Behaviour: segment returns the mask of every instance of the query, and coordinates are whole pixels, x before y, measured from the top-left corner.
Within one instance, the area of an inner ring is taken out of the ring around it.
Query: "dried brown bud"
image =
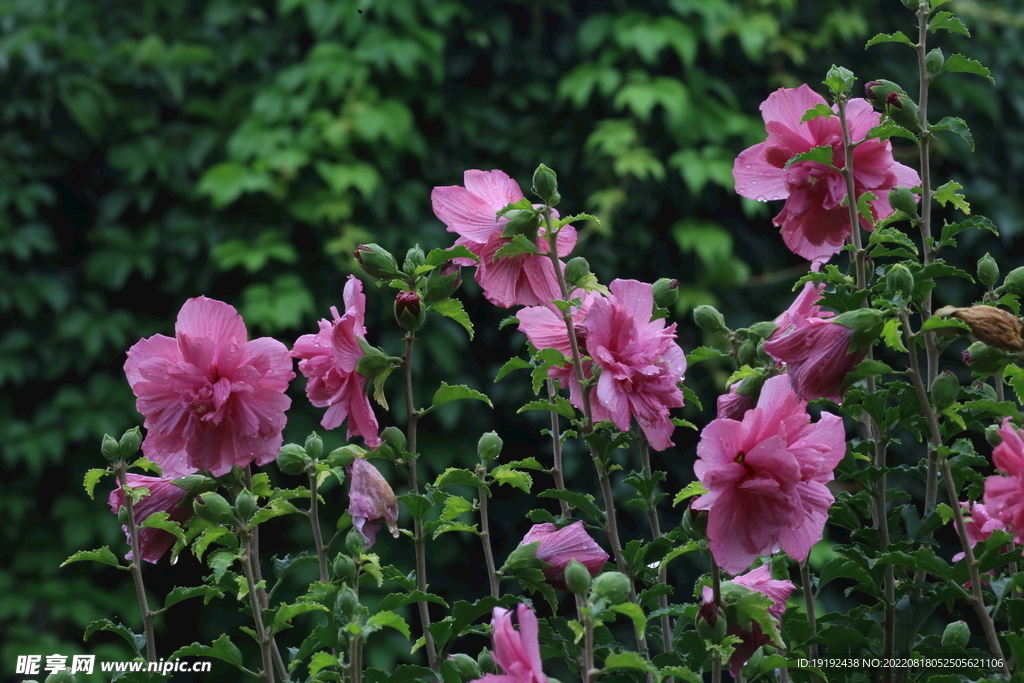
[[[1022,352],[1022,322],[1018,317],[1005,310],[986,305],[977,305],[966,308],[956,308],[948,306],[936,311],[936,315],[943,317],[954,317],[970,326],[973,336],[978,340],[990,346],[1009,352]]]

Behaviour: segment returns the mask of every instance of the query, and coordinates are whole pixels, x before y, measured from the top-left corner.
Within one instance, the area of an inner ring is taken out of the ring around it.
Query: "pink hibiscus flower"
[[[960,506],[965,514],[964,520],[968,540],[971,546],[988,540],[994,531],[998,529],[1005,529],[1006,525],[1001,520],[991,516],[985,504],[977,503],[961,502]],[[953,563],[965,557],[965,552],[959,552],[952,557]]]
[[[813,262],[824,262],[840,251],[852,231],[848,207],[841,205],[847,193],[842,174],[818,162],[802,161],[784,168],[790,158],[818,146],[830,146],[833,151],[832,165],[840,169],[845,166],[845,152],[838,117],[820,117],[801,123],[804,112],[826,101],[806,85],[791,89],[778,89],[760,106],[768,134],[767,140],[744,151],[736,159],[733,170],[737,194],[760,201],[786,199],[786,204],[772,222],[781,227],[784,242],[793,252]],[[888,201],[888,191],[894,186],[915,187],[921,182],[916,171],[893,160],[890,141],[871,140],[860,144],[854,150],[854,178],[857,197],[870,190],[877,198],[870,203],[873,217],[877,220],[890,216],[893,210]],[[851,141],[862,141],[869,130],[879,124],[880,116],[865,99],[850,99],[847,110]],[[862,219],[865,228],[870,230],[870,224]]]
[[[283,394],[295,376],[287,349],[282,343],[268,337],[248,341],[244,322],[233,306],[201,296],[187,301],[179,313],[173,339],[160,334],[140,341],[130,348],[124,369],[137,401],[137,408],[144,416],[147,435],[142,447],[146,457],[160,465],[165,476],[182,477],[200,468],[220,477],[234,466],[245,467],[254,461],[261,466],[274,460],[279,452],[290,399]]]
[[[291,354],[300,359],[299,370],[307,378],[306,395],[314,407],[329,407],[320,424],[326,429],[335,429],[348,418],[348,439],[358,434],[372,449],[379,445],[378,425],[366,393],[366,378],[355,371],[363,353],[358,340],[364,337],[365,298],[360,280],[350,274],[344,290],[345,313],[340,317],[335,307],[330,308],[334,321],[320,320],[318,334],[304,335],[297,340]]]
[[[519,322],[519,329],[524,332],[534,347],[539,350],[550,348],[556,349],[571,360],[572,351],[564,320],[561,313],[553,305],[526,307],[517,312],[516,317]],[[579,289],[570,294],[570,299],[581,298],[580,305],[573,308],[571,315],[577,344],[581,353],[586,354],[587,329],[585,324],[586,316],[594,300],[601,296],[595,292],[584,293]],[[549,376],[560,383],[562,387],[570,387],[570,402],[582,410],[582,396],[580,384],[575,379],[574,372],[571,363],[551,367],[548,372]],[[584,361],[584,374],[589,377],[592,361]]]
[[[840,388],[845,378],[866,356],[867,349],[847,353],[854,330],[831,321],[832,313],[820,309],[815,303],[824,287],[808,282],[789,309],[775,321],[779,328],[764,345],[765,352],[777,361],[785,364],[793,389],[799,398],[807,401],[824,397],[836,402],[841,402]]]
[[[802,561],[806,559],[811,547],[821,539],[829,508],[834,499],[825,484],[833,479],[833,470],[845,454],[845,435],[841,418],[824,412],[818,422],[812,424],[804,402],[797,398],[784,375],[766,380],[756,407],[746,412],[742,420],[716,419],[704,428],[697,448],[698,460],[693,467],[697,477],[708,492],[695,500],[690,507],[709,512],[707,532],[711,552],[718,565],[733,576],[746,570],[756,556],[773,554],[781,547],[790,557]]]
[[[483,683],[548,683],[548,679],[542,671],[538,634],[538,621],[533,611],[526,604],[518,604],[517,609],[519,631],[515,630],[512,624],[512,611],[498,607],[494,607],[492,620],[493,634],[493,658],[504,674],[487,674],[476,680]]]
[[[186,491],[173,483],[173,479],[147,476],[129,473],[126,476],[128,486],[133,489],[143,488],[148,489],[149,493],[132,506],[137,524],[141,524],[145,519],[157,512],[168,512],[170,521],[185,523],[193,514],[192,506],[177,507],[185,497]],[[145,528],[138,531],[141,559],[155,564],[174,544],[175,538],[170,532],[154,528]],[[119,486],[109,494],[108,503],[113,513],[117,514],[124,505],[124,494]],[[127,541],[131,546],[131,536],[127,526],[123,526]],[[133,550],[124,557],[129,560],[133,560]]]
[[[732,582],[768,596],[773,600],[773,605],[768,608],[769,614],[780,624],[790,594],[796,587],[790,580],[772,580],[769,565],[762,566],[734,578]],[[742,642],[736,645],[733,653],[729,660],[730,672],[734,678],[738,677],[743,666],[760,647],[771,642],[771,637],[763,632],[759,623],[752,621],[750,631],[737,624],[731,624],[727,627],[726,634],[741,638]],[[721,614],[713,607],[713,589],[706,585],[702,590],[703,604],[699,614],[713,627]]]
[[[521,541],[520,545],[525,545],[535,542],[540,542],[534,557],[552,565],[543,571],[547,581],[558,590],[567,590],[565,582],[565,569],[572,559],[583,564],[594,578],[598,575],[610,557],[586,532],[580,520],[560,529],[556,529],[555,525],[548,523],[534,525]]]
[[[561,297],[556,275],[549,256],[528,254],[495,259],[496,252],[512,240],[500,236],[508,218],[496,218],[496,213],[509,204],[522,199],[524,195],[516,182],[500,170],[489,171],[467,170],[464,174],[464,186],[435,187],[430,195],[436,216],[447,226],[447,230],[460,235],[455,245],[463,245],[480,258],[479,263],[468,260],[459,260],[460,265],[477,266],[476,279],[483,288],[485,296],[492,304],[502,307],[546,305]],[[558,256],[563,257],[570,254],[576,242],[576,232],[572,226],[565,226],[559,233],[557,244]],[[542,252],[548,249],[547,241],[540,239],[538,245]]]
[[[719,418],[727,418],[741,421],[746,411],[754,407],[753,397],[749,394],[741,394],[737,391],[740,386],[741,382],[736,382],[730,386],[728,392],[718,397],[716,403],[716,416]]]
[[[996,468],[1006,476],[998,475],[989,476],[985,483],[984,504],[987,512],[994,520],[998,520],[1008,530],[1015,534],[1014,539],[1017,544],[1024,543],[1024,441],[1019,431],[1012,426],[1007,417],[998,433],[1002,438],[1002,443],[993,450],[993,460]]]
[[[398,538],[399,534],[397,526],[398,506],[396,497],[391,486],[376,468],[363,458],[357,458],[345,470],[350,482],[350,501],[348,510],[352,518],[354,528],[363,536],[367,547],[373,546],[382,521],[386,523],[389,530],[394,538]]]

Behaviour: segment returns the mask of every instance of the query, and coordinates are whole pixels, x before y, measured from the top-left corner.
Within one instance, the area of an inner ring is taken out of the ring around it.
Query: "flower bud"
[[[777,326],[774,322],[768,321],[762,321],[748,327],[749,336],[751,339],[762,340],[767,339],[776,331]]]
[[[485,646],[478,655],[477,662],[481,672],[485,674],[494,674],[497,670],[494,660],[489,650]]]
[[[701,638],[715,644],[719,644],[726,635],[727,624],[724,613],[721,610],[714,602],[704,602],[701,606],[695,620],[695,628]]]
[[[336,557],[332,565],[334,578],[346,584],[352,584],[355,580],[357,576],[357,568],[352,558],[344,553],[339,553]]]
[[[316,432],[312,432],[305,442],[304,450],[309,457],[313,459],[318,459],[323,453],[323,442]]]
[[[405,329],[411,331],[419,330],[425,318],[426,308],[418,294],[410,291],[403,291],[398,293],[395,299],[394,308],[395,318],[399,325]]]
[[[126,506],[122,506],[118,509],[117,518],[119,522],[122,526],[127,526],[129,522],[128,515],[128,510]]]
[[[346,537],[345,544],[347,550],[353,554],[360,554],[365,549],[366,545],[365,539],[363,537],[357,530],[353,529]]]
[[[652,284],[654,302],[657,307],[668,309],[676,302],[678,295],[679,281],[675,279],[665,278],[661,278]]]
[[[753,365],[756,360],[757,352],[757,347],[755,343],[748,339],[741,343],[737,352],[737,357],[738,361],[741,366],[748,365]]]
[[[999,446],[1002,442],[1002,438],[997,427],[988,427],[984,432],[987,443],[993,448]]]
[[[712,306],[708,305],[702,305],[696,307],[693,312],[693,317],[696,325],[705,332],[712,334],[725,330],[725,323],[724,318],[720,312]]]
[[[481,672],[478,663],[472,658],[466,654],[462,653],[457,653],[448,656],[448,659],[453,662],[463,681],[473,681],[481,678]]]
[[[952,372],[946,371],[936,377],[932,384],[931,393],[931,400],[936,409],[940,411],[944,410],[953,404],[958,397],[960,386],[958,378]]]
[[[244,488],[237,496],[235,502],[235,509],[244,520],[248,521],[252,519],[256,512],[258,507],[256,499],[252,492]]]
[[[978,341],[971,345],[963,354],[963,359],[966,365],[974,372],[982,374],[991,374],[999,371],[1013,360],[1013,356],[1001,350]]]
[[[590,589],[592,578],[588,569],[581,563],[573,559],[568,564],[565,569],[564,576],[567,589],[571,592],[578,595],[584,595]]]
[[[628,577],[618,572],[605,572],[597,576],[593,583],[593,591],[596,596],[607,600],[609,604],[615,605],[628,601],[631,588],[631,583]]]
[[[104,458],[111,462],[120,459],[120,449],[118,441],[108,434],[104,434],[101,444],[101,452]]]
[[[58,671],[51,674],[44,679],[44,683],[76,683],[76,677],[67,669]]]
[[[531,243],[536,241],[541,220],[541,216],[536,210],[530,209],[514,209],[505,214],[508,220],[501,234],[501,237],[510,238],[516,235],[524,235]]]
[[[907,267],[898,263],[891,266],[886,273],[886,285],[891,294],[900,294],[906,303],[913,295],[915,283],[913,274]]]
[[[305,472],[307,466],[312,464],[312,460],[307,454],[305,450],[293,443],[289,443],[282,447],[276,460],[278,468],[284,473],[290,475],[299,475]]]
[[[916,103],[905,95],[901,95],[894,92],[886,96],[885,113],[897,124],[916,134],[921,131],[920,122],[918,116],[918,107]]]
[[[913,10],[917,10],[920,4],[920,0],[902,0],[902,3],[909,9]]]
[[[935,48],[927,54],[925,62],[927,72],[932,75],[938,74],[942,69],[945,59],[943,54],[941,48]]]
[[[706,511],[698,511],[688,507],[684,513],[682,522],[684,530],[687,534],[689,538],[697,540],[706,539],[707,525],[709,513]]]
[[[1000,274],[998,265],[993,257],[987,252],[978,262],[977,267],[978,280],[987,287],[991,289],[994,284],[998,279]]]
[[[328,467],[335,468],[340,468],[349,466],[360,453],[354,446],[344,446],[330,452],[327,457]]]
[[[897,210],[909,217],[915,219],[919,217],[918,208],[918,200],[908,188],[899,186],[895,186],[889,191],[888,198],[890,205]]]
[[[231,506],[225,498],[216,492],[208,492],[193,500],[193,512],[202,519],[218,525],[234,524],[236,520]]]
[[[417,268],[425,264],[425,254],[421,248],[417,245],[407,251],[406,257],[404,261],[402,270],[408,275],[413,276]]]
[[[496,432],[492,431],[483,434],[478,443],[478,456],[482,462],[486,463],[492,461],[500,455],[503,445],[503,441]]]
[[[567,263],[565,270],[565,278],[570,291],[583,285],[590,274],[589,262],[584,257],[575,257]]]
[[[887,96],[891,93],[906,95],[906,93],[900,85],[888,80],[881,79],[879,80],[870,81],[865,84],[865,97],[877,111],[884,111]]]
[[[428,303],[433,303],[450,297],[461,285],[461,265],[449,262],[439,268],[435,268],[428,277],[424,290],[424,300]]]
[[[119,448],[122,458],[127,459],[131,457],[137,453],[141,445],[142,439],[139,427],[134,427],[124,433],[119,442]]]
[[[389,279],[402,275],[398,269],[397,263],[393,255],[376,244],[360,245],[352,254],[366,274],[376,278]]]
[[[382,431],[381,436],[382,440],[398,454],[405,452],[407,448],[407,441],[403,432],[398,428],[393,426],[389,426]]]
[[[532,177],[533,191],[546,204],[557,191],[557,177],[554,171],[543,164],[539,164]]]
[[[963,621],[956,621],[948,624],[944,630],[941,639],[941,646],[945,648],[961,650],[967,647],[970,639],[970,630],[967,624]]]
[[[374,378],[386,371],[391,367],[393,360],[379,348],[372,347],[367,344],[363,349],[364,355],[357,364],[356,368],[356,372],[368,378]]]
[[[350,620],[356,615],[359,609],[359,602],[358,597],[351,587],[344,585],[339,592],[336,602],[336,608],[342,615]]]
[[[1009,272],[1005,278],[1001,290],[1007,293],[1019,296],[1024,296],[1024,265]]]
[[[885,315],[879,310],[867,308],[862,308],[843,313],[833,319],[835,323],[853,330],[848,349],[848,354],[872,346],[881,333],[885,323]]]

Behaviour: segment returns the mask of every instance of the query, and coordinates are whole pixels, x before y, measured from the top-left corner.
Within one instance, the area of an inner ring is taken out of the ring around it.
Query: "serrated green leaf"
[[[208,556],[207,563],[214,572],[215,582],[220,582],[227,570],[235,561],[240,559],[239,555],[234,551],[228,550],[220,550]]]
[[[521,358],[515,357],[506,362],[499,371],[496,376],[494,381],[498,382],[505,376],[511,372],[521,369],[528,369],[533,367],[529,361]]]
[[[471,389],[464,385],[452,385],[442,382],[440,388],[438,388],[433,397],[430,409],[456,400],[469,399],[480,400],[493,408],[491,401],[485,394]]]
[[[969,128],[961,118],[948,116],[942,119],[937,123],[930,126],[931,131],[947,131],[952,132],[960,136],[968,145],[970,150],[973,152],[975,148],[973,137]]]
[[[476,487],[484,487],[484,482],[472,472],[465,469],[453,468],[449,468],[435,479],[434,486],[437,488],[454,485],[466,485]]]
[[[514,468],[522,468],[546,472],[550,470],[542,465],[533,457],[529,457],[521,460],[512,461],[506,464],[507,467]]]
[[[450,495],[445,501],[444,509],[439,518],[444,521],[451,521],[457,519],[462,513],[471,512],[474,508],[473,504],[460,496]]]
[[[595,504],[593,496],[589,494],[584,494],[574,491],[549,489],[538,494],[538,498],[553,498],[559,500],[564,500],[572,506],[580,510],[589,516],[598,520],[603,519],[603,515]]]
[[[273,493],[273,488],[271,484],[269,475],[265,472],[260,472],[252,476],[252,492],[256,497],[263,498],[269,498]]]
[[[140,529],[147,528],[156,528],[171,534],[184,546],[186,542],[184,533],[179,523],[169,519],[169,513],[165,511],[158,511],[147,517],[139,526]]]
[[[330,611],[324,606],[316,603],[306,602],[301,602],[292,604],[282,604],[275,612],[273,621],[271,625],[271,633],[276,633],[290,627],[292,619],[299,615],[314,611],[325,612]]]
[[[604,665],[605,670],[620,668],[626,668],[639,670],[652,673],[656,672],[656,668],[638,653],[629,651],[623,651],[610,654],[605,658]]]
[[[956,191],[964,187],[955,181],[948,181],[948,182],[935,189],[934,198],[939,204],[944,207],[949,203],[966,214],[970,215],[970,206],[962,194]]]
[[[430,306],[429,310],[449,318],[462,325],[467,332],[471,341],[474,336],[474,329],[472,323],[464,309],[461,300],[453,298],[447,298],[435,303]]]
[[[880,361],[872,359],[866,359],[856,366],[847,376],[844,381],[844,384],[852,384],[868,377],[892,373],[894,372],[892,368],[886,364]]]
[[[310,675],[313,680],[317,680],[316,675],[325,668],[334,667],[340,667],[341,664],[337,658],[329,653],[323,651],[319,651],[312,654],[309,665],[309,669]]]
[[[422,520],[433,505],[431,499],[424,495],[409,492],[398,496],[398,500],[405,503],[414,519]]]
[[[957,72],[968,73],[982,76],[986,78],[994,85],[996,81],[992,78],[990,70],[979,62],[959,54],[952,54],[944,63],[940,73]]]
[[[214,586],[206,585],[205,586],[185,587],[177,586],[168,595],[164,602],[163,611],[182,601],[196,597],[204,597],[204,604],[208,604],[213,598],[219,598],[223,596],[223,592]]]
[[[907,349],[904,344],[902,338],[902,328],[898,319],[893,318],[887,321],[883,326],[882,337],[886,345],[897,351],[905,353]]]
[[[946,11],[942,11],[935,14],[930,20],[928,24],[928,29],[932,32],[936,32],[940,30],[946,30],[954,33],[958,33],[970,37],[970,33],[963,23],[950,12]]]
[[[1003,377],[1011,386],[1017,397],[1018,402],[1024,403],[1024,369],[1010,363],[1003,370]]]
[[[944,525],[949,523],[954,518],[955,514],[951,507],[945,503],[939,503],[937,506],[937,511],[941,518]]]
[[[253,527],[270,519],[288,514],[301,514],[305,515],[306,513],[298,508],[287,500],[281,498],[277,498],[269,501],[267,505],[257,510],[249,524]],[[321,473],[324,477],[329,476],[328,472]]]
[[[387,611],[379,611],[370,617],[366,622],[370,625],[381,627],[386,626],[395,629],[404,635],[406,639],[410,639],[410,630],[408,625],[404,619],[393,612]]]
[[[826,103],[817,103],[815,106],[805,112],[801,118],[801,122],[806,122],[821,117],[828,118],[836,114]]]
[[[902,31],[898,31],[892,34],[878,34],[869,40],[865,45],[865,49],[877,44],[893,42],[900,43],[915,47],[915,45]]]
[[[536,245],[523,235],[514,235],[510,242],[496,251],[493,258],[494,260],[526,254],[541,254]]]
[[[923,323],[919,331],[924,332],[939,329],[953,329],[960,330],[967,333],[971,332],[970,326],[963,322],[953,317],[946,317],[932,316]]]
[[[84,478],[83,486],[90,499],[94,499],[94,489],[97,483],[105,476],[111,473],[106,469],[93,468],[88,470]]]
[[[457,258],[467,258],[479,262],[479,258],[463,245],[456,245],[447,249],[434,249],[429,252],[425,259],[425,265],[436,267],[443,264],[452,259]]]
[[[92,634],[98,631],[106,631],[114,633],[122,637],[132,648],[136,656],[141,656],[146,648],[146,639],[144,634],[139,634],[135,633],[125,626],[114,622],[108,619],[102,619],[90,623],[86,628],[83,635],[83,640],[88,640]]]
[[[788,160],[783,169],[787,169],[795,163],[806,161],[821,163],[832,169],[833,151],[832,146],[822,145],[813,148],[807,152],[799,153]]]
[[[540,400],[533,401],[523,406],[517,410],[517,414],[527,411],[537,410],[550,411],[571,419],[576,416],[576,411],[566,398],[560,396],[555,396],[556,403],[552,403],[548,401]]]
[[[201,560],[210,544],[223,536],[232,535],[232,530],[228,527],[217,525],[211,525],[204,529],[193,546],[193,553],[197,559]]]
[[[729,354],[721,351],[712,347],[702,346],[695,349],[691,353],[686,355],[687,365],[691,366],[702,361],[712,359],[726,359],[731,358]]]
[[[573,222],[582,221],[590,221],[600,226],[601,222],[596,216],[586,213],[581,213],[575,214],[563,218],[558,221],[560,227]]]
[[[530,492],[532,485],[532,477],[526,473],[521,471],[509,468],[506,466],[501,466],[492,470],[491,475],[494,480],[501,484],[513,486],[522,490],[526,493]]]
[[[631,602],[610,606],[613,611],[628,617],[633,621],[635,629],[639,637],[643,637],[646,627],[646,618],[642,608],[638,605]]]
[[[676,495],[673,501],[673,506],[675,506],[691,497],[703,495],[707,493],[707,490],[700,481],[694,481],[689,484]]]
[[[998,237],[999,232],[996,226],[988,219],[983,216],[976,215],[955,223],[950,223],[944,222],[941,234],[941,238],[936,249],[940,249],[946,246],[956,246],[955,236],[961,232],[968,229],[980,229],[987,230]]]
[[[434,594],[426,593],[417,590],[413,590],[409,592],[390,593],[383,598],[380,603],[379,609],[389,611],[405,605],[417,602],[430,602],[441,605],[443,608],[448,609],[449,605],[443,598]]]
[[[434,540],[444,533],[455,532],[467,532],[475,534],[480,534],[476,524],[467,524],[462,522],[438,520],[424,523],[424,528],[431,536]]]
[[[62,567],[75,562],[86,561],[95,561],[127,571],[129,567],[121,565],[115,555],[106,545],[95,550],[83,551],[78,551],[72,555],[59,566]]]
[[[227,635],[223,634],[209,646],[196,643],[179,649],[168,657],[170,661],[185,656],[213,657],[229,663],[243,671],[247,671],[243,665],[243,660],[240,650],[231,641]]]
[[[918,138],[914,133],[890,120],[887,120],[882,123],[870,129],[864,139],[874,139],[887,140],[893,137],[900,137],[909,139],[918,142]]]

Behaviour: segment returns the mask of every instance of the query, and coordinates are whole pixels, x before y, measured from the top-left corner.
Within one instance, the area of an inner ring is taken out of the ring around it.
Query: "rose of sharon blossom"
[[[357,458],[345,469],[350,482],[350,501],[348,511],[352,518],[354,528],[363,536],[367,547],[373,547],[383,519],[393,537],[398,538],[399,534],[397,526],[398,509],[397,500],[391,486],[375,467],[363,458]]]
[[[769,565],[762,566],[734,578],[732,582],[768,596],[773,600],[773,605],[768,608],[769,615],[780,623],[790,594],[796,587],[790,580],[772,580]],[[729,661],[730,672],[734,678],[738,677],[743,666],[760,647],[771,642],[771,638],[763,632],[759,623],[752,620],[750,630],[745,630],[738,624],[729,624],[725,634],[741,638],[742,642],[735,645],[735,649]],[[713,607],[713,589],[706,585],[702,591],[703,605],[699,614],[713,627],[720,614]]]
[[[339,317],[336,307],[331,308],[333,321],[319,320],[319,333],[312,335],[304,335],[297,340],[291,353],[300,359],[299,370],[308,379],[305,393],[314,407],[329,407],[320,423],[326,429],[335,429],[348,418],[348,439],[358,434],[372,449],[379,445],[378,424],[366,393],[366,378],[355,371],[363,353],[358,340],[364,337],[365,298],[360,280],[350,274],[344,290],[345,314]]]
[[[566,357],[572,359],[572,350],[565,323],[561,313],[553,305],[522,308],[516,315],[519,322],[519,329],[526,334],[532,345],[539,350],[550,348],[556,349]],[[600,297],[599,293],[576,290],[570,294],[570,299],[580,298],[580,305],[572,308],[571,316],[578,347],[582,354],[586,354],[587,329],[585,324],[586,316],[594,300]],[[551,378],[570,388],[570,400],[572,404],[582,409],[582,394],[580,384],[575,381],[574,372],[571,363],[565,365],[550,367],[548,373]],[[584,372],[589,376],[593,361],[584,361]]]
[[[728,392],[718,397],[716,403],[716,416],[719,418],[727,418],[741,421],[746,411],[754,407],[753,398],[751,394],[742,394],[737,392],[742,382],[736,382],[730,386]]]
[[[140,341],[129,350],[124,369],[137,400],[137,409],[145,416],[146,438],[142,446],[146,457],[160,465],[165,476],[182,477],[200,468],[220,477],[234,466],[263,465],[275,459],[280,449],[286,411],[292,401],[283,394],[295,376],[286,346],[268,337],[248,341],[244,321],[232,306],[203,296],[187,301],[179,312],[173,339],[160,334]]]
[[[174,484],[172,478],[160,478],[130,473],[126,475],[127,485],[132,489],[145,488],[150,493],[132,505],[137,524],[141,524],[146,518],[157,512],[168,512],[170,521],[185,523],[193,514],[192,506],[176,507],[185,497],[186,491]],[[139,528],[138,535],[141,559],[155,564],[174,544],[175,538],[171,533],[157,528]],[[124,505],[124,494],[119,486],[109,494],[108,503],[113,513],[117,514]],[[127,526],[122,526],[129,544],[131,546],[131,535]],[[129,560],[133,559],[134,549],[125,556]]]
[[[552,565],[543,570],[547,582],[558,590],[567,590],[565,582],[565,569],[572,559],[584,565],[592,577],[596,577],[610,557],[586,532],[580,520],[560,529],[556,529],[555,525],[548,523],[534,525],[521,541],[521,545],[540,542],[534,557]]]
[[[972,546],[985,541],[992,535],[993,531],[1005,529],[1006,525],[1000,520],[991,516],[985,504],[978,503],[960,502],[961,507],[964,513],[964,519],[968,542]],[[955,562],[965,557],[965,552],[960,552],[953,556],[952,561]]]
[[[476,681],[483,683],[548,683],[548,679],[542,671],[538,633],[538,622],[534,613],[526,604],[518,604],[517,609],[519,628],[517,632],[512,624],[512,611],[498,607],[494,607],[492,620],[493,634],[493,658],[504,674],[487,674]]]
[[[819,162],[801,161],[784,168],[790,158],[819,146],[832,147],[832,165],[839,169],[845,167],[845,152],[840,124],[837,116],[817,118],[801,123],[804,112],[826,101],[806,85],[791,89],[778,89],[760,106],[768,134],[767,140],[744,151],[736,159],[733,170],[737,194],[760,201],[786,199],[786,204],[772,222],[781,227],[784,243],[795,253],[813,262],[824,262],[840,251],[852,231],[849,208],[842,204],[847,192],[843,175]],[[894,212],[888,201],[888,192],[893,186],[915,187],[921,182],[916,171],[893,160],[890,141],[871,140],[858,144],[853,153],[854,186],[857,197],[870,190],[876,198],[869,203],[875,220],[887,217]],[[880,116],[865,99],[851,99],[847,106],[848,125],[852,142],[862,141],[869,130],[879,124]],[[862,219],[865,229],[871,227]]]
[[[989,515],[1003,524],[1007,529],[1015,534],[1014,539],[1017,544],[1024,543],[1024,440],[1018,430],[1013,427],[1007,417],[998,433],[1002,438],[1002,443],[993,450],[993,461],[997,469],[1006,476],[997,474],[989,477],[985,483],[984,504]]]
[[[517,183],[502,171],[467,170],[464,174],[464,186],[435,187],[431,194],[432,205],[436,216],[447,226],[447,230],[460,235],[455,245],[464,245],[480,259],[479,263],[469,260],[460,260],[460,266],[477,265],[476,278],[483,288],[485,296],[492,304],[502,307],[545,305],[562,297],[550,256],[530,254],[495,259],[496,252],[512,240],[500,236],[508,218],[496,218],[496,213],[506,206],[523,198],[523,194]],[[558,256],[567,256],[576,244],[576,231],[570,225],[560,230],[557,242]],[[547,242],[540,240],[541,251],[547,250]]]
[[[797,396],[806,401],[824,397],[836,402],[841,402],[840,387],[845,378],[866,356],[867,348],[851,353],[847,353],[854,329],[832,322],[830,311],[822,311],[815,303],[824,287],[808,282],[789,309],[775,321],[780,326],[764,345],[765,352],[777,361],[785,364],[790,381]]]
[[[780,548],[797,561],[805,561],[812,546],[821,539],[829,508],[834,499],[824,483],[833,480],[833,471],[845,452],[845,436],[841,418],[825,412],[817,423],[812,423],[804,402],[797,398],[784,375],[766,380],[756,407],[746,412],[742,420],[716,419],[704,428],[697,448],[698,460],[693,467],[697,477],[708,492],[695,500],[690,507],[709,512],[707,531],[710,550],[717,563],[733,576],[747,569],[757,555],[771,555]]]

